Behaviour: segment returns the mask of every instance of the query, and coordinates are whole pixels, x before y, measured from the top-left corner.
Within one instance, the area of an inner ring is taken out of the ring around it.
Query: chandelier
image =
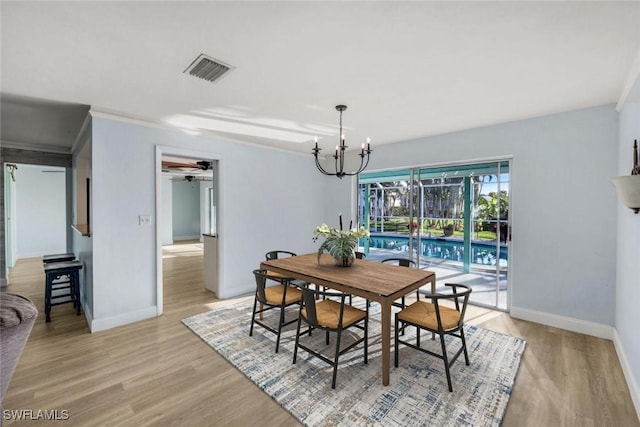
[[[342,113],[347,109],[347,105],[336,105],[336,110],[340,112],[340,142],[336,149],[334,156],[335,164],[335,172],[330,172],[324,169],[321,165],[318,158],[319,153],[321,150],[318,146],[318,140],[315,136],[315,147],[312,151],[314,156],[316,165],[319,171],[325,175],[335,176],[341,179],[345,176],[352,176],[357,175],[363,171],[367,166],[369,162],[369,156],[372,151],[370,148],[370,139],[367,137],[367,146],[365,150],[364,142],[361,147],[361,151],[359,154],[361,161],[359,168],[354,172],[345,172],[344,169],[345,152],[348,147],[345,143],[345,137],[342,131]]]

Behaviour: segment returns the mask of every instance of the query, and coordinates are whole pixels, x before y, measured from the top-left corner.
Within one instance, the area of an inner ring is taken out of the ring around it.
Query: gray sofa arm
[[[2,292],[0,295],[0,366],[1,390],[0,401],[3,400],[13,373],[38,315],[38,311],[32,301],[20,295]]]

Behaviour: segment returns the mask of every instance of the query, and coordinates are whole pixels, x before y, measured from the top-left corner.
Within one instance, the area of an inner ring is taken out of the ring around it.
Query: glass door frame
[[[421,257],[421,251],[416,248],[422,248],[424,219],[423,204],[424,193],[421,180],[421,172],[429,170],[456,169],[456,167],[469,167],[495,164],[497,178],[496,189],[497,206],[495,224],[495,249],[496,253],[495,266],[495,298],[494,305],[470,300],[475,305],[482,306],[508,312],[510,308],[511,294],[512,259],[512,249],[511,232],[512,215],[508,215],[506,219],[506,229],[502,227],[505,221],[502,217],[501,204],[501,192],[507,182],[507,206],[508,212],[512,212],[512,186],[513,158],[509,156],[460,162],[392,169],[368,172],[363,174],[376,173],[387,173],[391,175],[395,172],[409,172],[408,186],[409,190],[409,224],[417,223],[417,229],[415,234],[409,232],[408,257],[420,265]],[[472,211],[475,206],[473,183],[470,176],[462,181],[464,202],[463,219],[465,225],[463,239],[465,258],[463,265],[464,271],[468,273],[470,269],[471,249],[471,240],[477,220]],[[504,249],[502,245],[505,231],[507,235],[505,241],[508,264],[504,271],[506,275],[506,300],[503,307],[500,303],[500,274],[503,269],[500,265],[500,256]],[[360,216],[365,212],[369,212],[369,194],[361,194],[365,190],[360,187],[360,175],[356,182],[356,210]],[[363,226],[369,228],[369,218],[362,215]],[[507,181],[501,180],[505,164],[508,176]]]

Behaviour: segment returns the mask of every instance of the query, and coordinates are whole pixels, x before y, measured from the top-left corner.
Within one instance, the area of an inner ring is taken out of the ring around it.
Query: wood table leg
[[[391,315],[391,301],[386,301],[381,303],[381,315],[382,347],[382,377],[383,385],[385,386],[389,385],[390,379],[390,349],[391,345],[390,341]]]

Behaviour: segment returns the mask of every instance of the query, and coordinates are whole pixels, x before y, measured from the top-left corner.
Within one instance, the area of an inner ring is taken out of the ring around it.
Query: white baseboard
[[[606,339],[613,340],[614,328],[611,326],[553,314],[512,306],[510,309],[510,315],[515,318],[534,322],[571,331]]]
[[[44,256],[44,255],[53,254],[62,254],[67,253],[66,247],[62,249],[58,250],[40,251],[21,253],[16,254],[15,259],[16,260],[23,259],[36,258],[40,258]]]
[[[193,235],[191,236],[174,236],[173,241],[175,242],[173,243],[178,242],[186,240],[199,240],[201,237],[201,235]]]
[[[90,329],[92,333],[104,330],[150,318],[157,317],[157,306],[152,306],[144,309],[133,312],[126,313],[103,319],[91,319],[90,325]]]
[[[639,420],[640,420],[640,388],[633,375],[633,371],[629,364],[627,356],[622,343],[616,329],[614,329],[614,334],[613,341],[623,373],[625,377],[630,394]]]
[[[218,291],[219,295],[215,295],[220,299],[228,299],[246,295],[249,294],[255,293],[255,285],[247,285],[249,286],[244,286],[240,288],[227,289],[223,287],[219,287]]]
[[[84,299],[80,302],[82,302],[82,306],[85,316],[88,325],[91,325],[93,321],[93,317],[91,309],[90,309],[86,303],[86,301]]]

